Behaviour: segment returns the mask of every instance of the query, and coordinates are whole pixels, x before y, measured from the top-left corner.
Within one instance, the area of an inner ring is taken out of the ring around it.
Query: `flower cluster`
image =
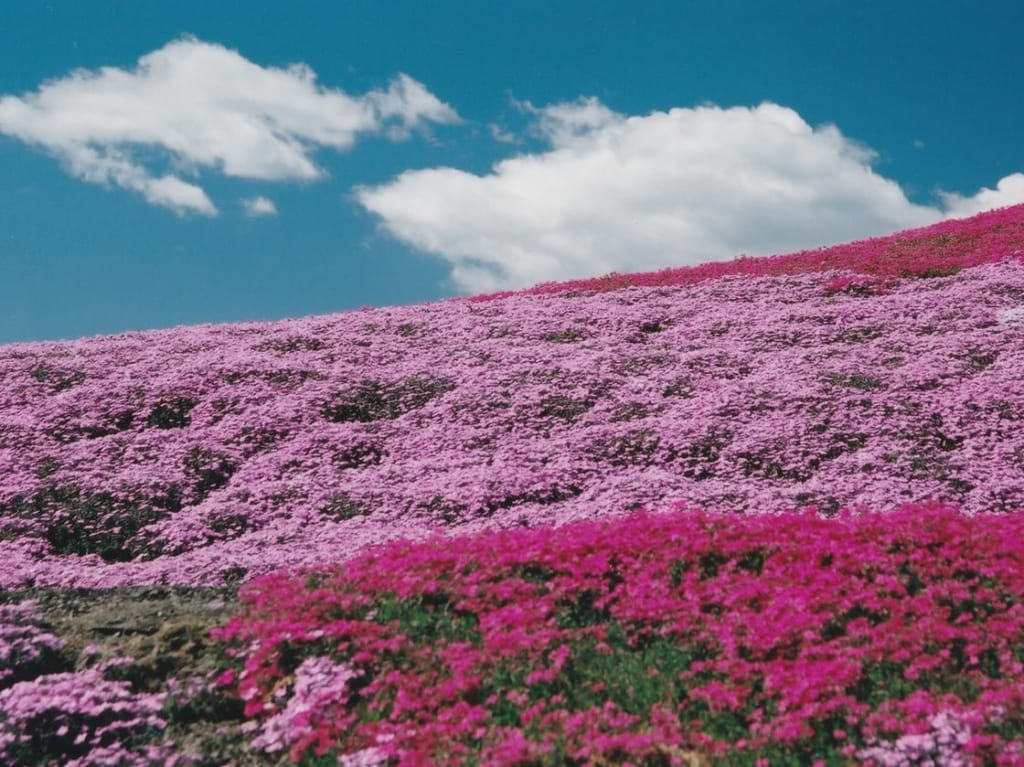
[[[33,676],[50,666],[61,646],[60,639],[47,629],[34,601],[26,601],[14,604],[0,604],[0,688]]]
[[[248,715],[262,719],[264,747],[290,745],[292,758],[370,753],[400,765],[468,763],[491,765],[589,763],[683,764],[683,754],[697,754],[729,764],[810,763],[923,764],[1024,764],[1024,551],[1024,516],[964,515],[944,506],[907,506],[889,513],[726,515],[691,510],[576,523],[559,528],[523,530],[385,546],[339,567],[260,577],[243,589],[248,608],[215,635],[233,648],[238,669],[222,681],[236,685]]]
[[[164,742],[160,734],[164,727],[164,695],[134,691],[128,682],[115,678],[131,663],[124,657],[72,672],[70,661],[62,653],[63,641],[49,629],[35,602],[27,601],[13,604],[0,604],[0,764],[94,767],[105,765],[191,765],[191,757],[176,753],[172,742]],[[203,691],[192,689],[193,698]]]
[[[967,767],[967,762],[962,755],[963,748],[971,742],[971,730],[945,711],[932,717],[929,723],[932,730],[919,734],[910,734],[899,737],[894,742],[873,746],[863,750],[857,754],[860,759],[873,762],[881,767],[907,767],[924,763],[938,764],[950,767]]]
[[[272,754],[289,746],[293,753],[301,753],[309,744],[308,737],[302,737],[305,733],[315,730],[317,721],[334,708],[345,705],[349,698],[348,684],[356,675],[349,667],[335,663],[327,657],[308,657],[296,668],[290,691],[283,687],[275,691],[275,696],[287,697],[287,701],[283,707],[263,723],[260,734],[252,741],[255,747]]]
[[[0,761],[6,764],[59,765],[63,767],[88,767],[113,764],[122,765],[180,764],[187,762],[183,756],[175,756],[170,750],[172,744],[152,745],[154,731],[162,730],[165,724],[162,714],[162,696],[158,694],[141,694],[133,692],[127,682],[106,680],[102,669],[94,668],[75,672],[48,674],[17,683],[0,692]]]
[[[827,513],[855,504],[882,506],[933,499],[953,503],[968,512],[1024,507],[1024,319],[1024,272],[1015,256],[1024,240],[1023,206],[917,232],[845,247],[849,265],[831,251],[802,256],[805,269],[757,272],[660,287],[626,287],[613,292],[524,293],[491,302],[452,301],[274,323],[197,327],[60,343],[10,345],[0,350],[0,586],[106,587],[150,583],[214,584],[259,574],[286,560],[301,566],[342,559],[390,539],[423,537],[442,527],[453,532],[553,524],[681,502],[712,509],[775,511],[812,505]]]

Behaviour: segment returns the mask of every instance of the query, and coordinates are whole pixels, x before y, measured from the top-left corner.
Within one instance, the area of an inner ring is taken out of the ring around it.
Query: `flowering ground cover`
[[[881,292],[831,289],[849,274],[832,271],[783,276],[724,277],[695,284],[576,295],[520,295],[483,303],[456,301],[271,323],[197,327],[60,343],[10,345],[0,351],[0,586],[108,587],[157,583],[204,585],[255,575],[283,564],[312,565],[394,538],[423,537],[441,526],[453,531],[550,524],[680,501],[711,509],[775,511],[813,505],[827,513],[856,502],[882,508],[928,498],[955,503],[966,511],[1011,510],[1024,506],[1024,358],[1024,273],[1013,251],[1002,258],[945,276],[901,278]]]
[[[535,289],[488,300],[459,300],[276,322],[194,327],[64,342],[0,346],[0,682],[0,746],[19,760],[90,764],[186,758],[188,749],[167,745],[184,727],[241,717],[235,683],[211,687],[212,665],[252,669],[240,688],[250,709],[246,748],[217,762],[208,738],[198,764],[263,764],[291,751],[314,764],[321,746],[329,763],[372,763],[378,746],[411,763],[442,741],[456,762],[514,763],[490,749],[523,727],[521,748],[550,764],[602,728],[618,746],[578,759],[666,763],[737,758],[799,764],[812,752],[833,763],[1016,763],[1020,703],[1009,695],[1019,662],[1015,587],[1003,586],[970,621],[961,610],[943,625],[937,594],[975,572],[983,589],[997,588],[966,548],[929,576],[935,582],[887,608],[845,621],[866,634],[831,636],[813,620],[838,620],[817,591],[730,565],[705,585],[745,593],[735,578],[762,579],[764,603],[699,613],[708,658],[674,657],[675,634],[654,642],[679,668],[674,686],[656,686],[658,709],[598,691],[516,724],[525,709],[512,699],[497,708],[458,672],[435,714],[472,722],[486,708],[484,738],[438,733],[419,744],[401,732],[372,731],[391,698],[418,700],[413,673],[426,654],[374,678],[371,667],[413,651],[392,624],[355,614],[353,629],[395,644],[394,656],[355,659],[310,600],[334,600],[322,587],[303,592],[307,569],[370,560],[401,579],[371,552],[394,541],[434,541],[416,555],[391,552],[415,574],[440,549],[435,536],[477,535],[475,546],[540,552],[564,525],[606,541],[593,520],[621,519],[621,535],[670,516],[630,516],[637,510],[694,509],[679,525],[735,525],[735,536],[764,540],[776,566],[786,561],[779,532],[879,537],[890,522],[1002,541],[986,568],[1012,573],[1020,536],[1010,526],[1024,505],[1024,205],[961,221],[821,251]],[[509,575],[480,595],[482,613],[451,628],[450,660],[487,664],[485,618],[507,628],[516,615],[537,625],[512,641],[505,682],[520,702],[545,688],[525,679],[538,657],[556,666],[584,653],[649,672],[646,635],[616,618],[604,627],[559,625],[560,612]],[[232,661],[189,628],[179,641],[148,624],[128,630],[95,623],[96,646],[67,637],[55,593],[90,602],[96,594],[227,587],[251,581],[257,598],[223,639],[251,638]],[[887,653],[920,608],[922,652],[930,658],[974,626],[995,644],[977,673],[965,644],[932,668],[865,665],[869,647]],[[764,614],[818,633],[778,651],[792,670],[767,680],[767,657],[733,658],[741,623],[772,634]],[[830,715],[812,683],[804,717],[778,708],[785,689],[831,657],[844,686]],[[284,662],[263,661],[289,644],[276,631],[295,604],[306,604],[322,646],[298,642]],[[807,574],[841,589],[829,605],[876,588],[864,575],[811,564]],[[352,742],[308,730],[309,700],[358,726]],[[90,713],[50,706],[77,685],[96,690]],[[376,606],[402,625],[411,591]],[[875,671],[895,686],[889,695],[864,690]],[[340,594],[365,574],[330,575]],[[729,695],[763,709],[721,709]],[[131,635],[151,630],[166,652]],[[613,583],[602,599],[629,606]],[[563,602],[580,597],[566,580]]]
[[[139,693],[126,681],[117,678],[124,663],[104,662],[76,671],[64,668],[65,663],[59,652],[63,642],[48,630],[42,616],[30,600],[14,604],[0,605],[0,761],[4,764],[46,764],[52,761],[74,767],[97,764],[174,764],[177,760],[167,745],[150,743],[153,731],[160,731],[167,725],[163,715],[164,695]]]
[[[857,759],[878,764],[1024,763],[1024,516],[964,516],[949,508],[906,506],[890,514],[845,514],[831,520],[812,514],[730,516],[692,511],[576,523],[562,528],[477,535],[452,547],[447,539],[383,547],[341,567],[260,577],[243,589],[247,609],[216,634],[237,648],[238,668],[225,674],[261,725],[255,743],[270,753],[289,751],[292,759],[347,764],[681,764],[698,754],[729,764],[844,764]]]
[[[610,274],[601,277],[538,285],[523,292],[537,294],[577,291],[607,291],[629,286],[661,286],[689,284],[730,275],[763,276],[842,270],[852,272],[859,276],[841,278],[829,286],[830,290],[878,290],[894,279],[956,273],[962,269],[1000,259],[1008,253],[1020,253],[1024,227],[1018,209],[1006,208],[984,213],[967,220],[953,220],[914,230],[908,230],[891,235],[790,254],[755,258],[741,257],[733,261],[708,263],[692,267],[669,268],[653,272],[630,274]],[[516,294],[514,291],[476,296],[472,300],[488,300]]]

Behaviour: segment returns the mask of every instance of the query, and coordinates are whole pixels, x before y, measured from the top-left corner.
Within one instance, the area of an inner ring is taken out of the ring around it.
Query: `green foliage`
[[[919,682],[905,678],[905,665],[894,661],[884,660],[868,660],[863,663],[861,675],[853,691],[857,700],[875,707],[886,700],[906,698],[920,687]]]
[[[642,322],[639,328],[640,332],[647,334],[659,333],[665,330],[673,324],[670,320],[662,319],[652,321]]]
[[[597,606],[596,602],[603,594],[591,588],[578,593],[572,601],[560,603],[557,615],[557,625],[559,629],[577,629],[606,624],[611,620],[611,614],[607,607]]]
[[[147,426],[164,429],[182,428],[190,424],[190,412],[198,402],[194,400],[182,397],[179,397],[159,402],[149,411],[146,422]]]
[[[251,519],[244,513],[221,512],[213,515],[206,521],[207,527],[223,539],[232,539],[240,536],[251,529],[252,523]]]
[[[579,330],[574,328],[570,328],[559,331],[554,331],[545,335],[544,340],[555,343],[574,343],[582,340],[586,338],[586,334]]]
[[[146,499],[124,499],[107,492],[89,493],[74,485],[56,485],[37,490],[30,498],[18,497],[7,505],[12,516],[40,521],[44,537],[56,555],[80,555],[95,554],[108,562],[122,562],[132,560],[138,552],[130,544],[131,539],[146,526],[181,508],[180,491],[175,487],[169,488],[165,495]]]
[[[362,504],[352,499],[347,493],[337,492],[332,495],[328,503],[319,509],[319,513],[323,516],[336,521],[343,521],[370,514],[371,510]]]
[[[42,365],[38,365],[29,371],[30,376],[38,382],[48,385],[53,392],[60,392],[69,389],[85,380],[85,373],[77,370],[63,370]]]
[[[313,337],[306,337],[296,336],[287,338],[269,340],[258,344],[253,348],[257,351],[271,351],[281,354],[285,354],[303,351],[307,352],[312,351],[318,351],[325,348],[325,343],[320,339]]]
[[[465,521],[468,510],[465,505],[448,499],[438,494],[416,507],[425,511],[433,519],[437,520],[444,525],[456,525]]]
[[[358,422],[368,422],[397,419],[406,413],[424,406],[431,400],[441,396],[454,388],[454,384],[445,379],[414,376],[390,384],[374,380],[364,380],[351,391],[341,394],[324,406],[322,411],[325,418],[335,423]]]
[[[709,657],[707,649],[701,646],[688,646],[657,637],[644,647],[631,646],[624,630],[612,621],[608,626],[604,644],[600,649],[592,638],[571,644],[571,652],[562,672],[553,682],[536,685],[531,689],[531,696],[538,698],[558,693],[565,695],[571,709],[579,710],[602,706],[607,701],[612,701],[628,713],[645,717],[657,704],[665,704],[674,711],[686,697],[685,686],[680,678],[695,660]]]
[[[745,477],[755,476],[770,480],[779,479],[795,482],[802,482],[808,480],[812,473],[806,468],[790,466],[786,456],[786,445],[784,440],[778,439],[771,445],[751,451],[744,451],[736,454],[743,462],[742,467]]]
[[[215,490],[226,485],[238,467],[225,455],[208,449],[196,446],[191,449],[184,460],[185,472],[194,482],[193,489],[195,496],[195,502],[199,502]]]
[[[483,505],[473,511],[473,515],[479,517],[491,517],[496,511],[527,503],[542,505],[555,504],[577,496],[582,492],[582,488],[576,485],[567,484],[563,485],[554,485],[528,492],[514,493],[490,499]],[[459,518],[466,511],[465,507],[444,502],[444,499],[434,498],[432,505],[432,511],[439,511],[443,514],[456,511]]]
[[[641,466],[648,466],[658,464],[658,453],[661,443],[660,438],[649,429],[637,429],[612,438],[599,440],[591,448],[590,452],[597,459],[618,467]]]
[[[998,352],[987,352],[980,349],[972,349],[957,357],[968,364],[969,369],[973,372],[979,372],[993,365],[998,357]]]
[[[229,371],[222,374],[223,380],[230,384],[235,384],[252,379],[258,379],[277,386],[296,386],[308,380],[322,380],[324,376],[315,370],[282,368],[278,369],[263,370],[257,369]]]
[[[879,379],[869,375],[857,373],[850,374],[834,372],[827,375],[827,380],[832,384],[856,389],[866,391],[880,390],[885,388],[885,384]]]
[[[650,408],[645,402],[626,402],[617,405],[611,419],[612,423],[616,423],[646,418],[650,413]]]
[[[424,327],[421,326],[414,323],[401,323],[396,329],[396,334],[402,337],[407,338],[417,337],[423,333]]]
[[[245,426],[238,433],[237,442],[242,445],[247,455],[259,453],[271,448],[280,441],[288,437],[290,433],[287,429],[273,428],[262,426]]]
[[[60,463],[54,458],[50,457],[45,457],[38,464],[35,471],[36,477],[40,479],[44,479],[50,476],[60,469]]]
[[[827,517],[835,515],[840,509],[841,503],[833,496],[822,493],[804,492],[799,492],[794,497],[794,504],[796,508],[805,508],[813,506],[817,509],[819,513]]]
[[[918,270],[916,272],[904,274],[905,277],[909,277],[921,279],[928,279],[952,276],[956,274],[961,270],[961,266],[953,265],[943,266],[937,265]]]
[[[689,376],[680,376],[666,387],[662,393],[664,397],[677,397],[685,399],[690,399],[694,397],[695,393],[695,388]]]
[[[333,456],[332,462],[338,468],[343,470],[363,468],[379,464],[385,454],[383,447],[373,442],[362,440],[356,440],[346,445]]]
[[[571,423],[575,422],[581,415],[591,409],[596,402],[591,399],[579,399],[561,395],[552,395],[544,398],[541,402],[540,417],[545,418],[556,418]]]
[[[478,645],[480,641],[477,616],[473,612],[456,608],[452,603],[449,594],[439,591],[418,594],[411,597],[401,598],[396,595],[385,596],[373,603],[376,611],[374,621],[382,625],[396,623],[400,634],[404,635],[410,642],[431,646],[437,643],[466,642]]]

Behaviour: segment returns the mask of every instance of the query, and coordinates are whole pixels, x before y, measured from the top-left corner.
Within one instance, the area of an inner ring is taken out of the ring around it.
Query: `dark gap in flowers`
[[[358,439],[346,445],[332,456],[332,463],[341,470],[358,469],[378,465],[386,455],[386,451],[381,444],[365,440]]]
[[[74,485],[54,485],[45,487],[28,497],[20,496],[8,504],[10,515],[30,519],[41,527],[43,536],[57,556],[96,554],[107,562],[124,562],[133,559],[139,552],[133,544],[133,538],[148,525],[181,509],[181,494],[177,487],[169,487],[164,495],[145,498],[120,497],[108,492],[89,493]]]
[[[366,505],[351,498],[346,492],[335,492],[330,498],[329,502],[319,509],[319,513],[326,518],[338,521],[344,521],[362,516],[368,516],[372,510]]]
[[[322,411],[326,419],[336,423],[357,422],[367,423],[379,420],[394,420],[411,411],[422,407],[430,401],[454,389],[454,384],[445,379],[413,376],[398,382],[389,384],[381,381],[365,379],[352,390],[338,395],[324,406]]]
[[[550,332],[543,337],[543,340],[555,343],[574,343],[583,340],[587,337],[584,332],[574,328],[571,328],[563,330]]]
[[[252,350],[260,352],[270,351],[282,354],[317,351],[324,349],[327,345],[321,339],[310,337],[293,336],[288,338],[276,339],[270,339],[255,345]]]
[[[569,423],[573,423],[596,404],[595,400],[587,398],[576,398],[560,395],[550,395],[541,400],[539,414],[540,418],[556,418]]]
[[[29,371],[30,376],[36,381],[47,385],[55,393],[65,391],[85,381],[85,372],[78,370],[64,370],[43,365],[38,365]]]
[[[206,448],[195,446],[190,449],[184,460],[184,467],[186,475],[192,480],[192,503],[199,503],[206,498],[214,491],[227,485],[231,477],[237,469],[236,464],[226,455]]]
[[[191,421],[189,413],[198,403],[194,400],[183,397],[178,397],[168,400],[159,402],[152,408],[147,416],[146,422],[147,426],[163,429],[173,429],[187,427]]]

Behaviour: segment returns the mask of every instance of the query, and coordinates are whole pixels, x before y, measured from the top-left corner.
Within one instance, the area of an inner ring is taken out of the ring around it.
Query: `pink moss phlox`
[[[34,601],[25,601],[15,604],[0,604],[0,688],[8,686],[11,682],[31,676],[45,666],[47,662],[62,645],[61,640],[48,629]]]
[[[494,301],[472,299],[268,323],[197,327],[0,349],[0,587],[102,588],[144,584],[214,585],[251,578],[248,608],[222,631],[238,666],[219,680],[236,688],[265,748],[295,755],[336,751],[342,764],[459,762],[471,751],[486,765],[566,756],[680,762],[689,750],[709,755],[772,747],[807,756],[809,739],[842,741],[843,758],[977,760],[1001,765],[1024,762],[1004,733],[1020,731],[1024,704],[1019,510],[1024,509],[1024,205],[911,232],[805,253],[539,287]],[[0,752],[4,758],[79,764],[155,759],[137,730],[157,726],[156,701],[88,671],[51,675],[44,663],[57,642],[30,604],[0,607]],[[588,679],[577,699],[562,681],[590,663],[624,664],[627,654],[669,645],[690,655],[673,688],[652,680],[659,701],[617,703],[613,678]],[[620,527],[605,524],[637,508],[676,508],[682,515],[629,517]],[[890,508],[911,503],[890,515],[811,513]],[[439,636],[419,636],[423,615]]]
[[[510,755],[549,753],[560,742],[574,758],[649,758],[667,748],[723,754],[734,746],[706,722],[732,717],[746,748],[808,748],[825,726],[849,753],[888,764],[893,754],[952,753],[944,728],[956,730],[955,747],[964,758],[1011,758],[1013,745],[998,736],[1007,722],[1023,727],[1024,666],[1018,653],[1024,638],[1024,517],[1017,515],[963,515],[943,505],[906,506],[889,513],[845,512],[829,520],[810,512],[738,516],[688,511],[633,515],[614,521],[586,521],[555,529],[486,533],[452,542],[399,543],[366,553],[339,569],[256,578],[243,592],[248,609],[215,634],[235,651],[241,670],[238,688],[251,714],[273,724],[275,742],[290,743],[297,758],[303,747],[351,753],[378,747],[407,765],[477,748],[482,764],[499,764]],[[563,675],[603,653],[637,652],[661,640],[693,655],[678,678],[686,693],[630,715],[610,698],[601,704],[569,703]],[[306,710],[298,680],[313,667],[361,679],[356,696],[328,703],[330,726],[279,713]],[[402,623],[401,606],[449,617],[453,637],[416,638],[417,623]],[[296,692],[278,701],[282,683],[294,674]],[[510,687],[492,687],[497,673]]]
[[[1023,251],[1020,246],[1024,233],[1023,206],[1017,205],[986,212],[967,219],[945,221],[915,230],[909,230],[890,235],[789,254],[754,258],[743,255],[732,261],[708,263],[691,267],[668,268],[653,272],[624,274],[612,273],[601,277],[540,284],[522,291],[508,291],[476,296],[469,300],[484,301],[524,294],[538,295],[572,292],[604,292],[633,286],[644,287],[686,285],[731,275],[760,276],[797,274],[847,269],[882,278],[898,278],[947,273],[1012,256],[1020,257]],[[884,286],[884,279],[880,282],[866,282],[874,288]]]
[[[632,287],[600,294],[523,294],[492,303],[452,302],[358,312],[277,323],[198,327],[55,344],[21,344],[0,348],[0,586],[104,587],[154,583],[211,584],[251,577],[287,561],[304,566],[345,559],[395,538],[417,539],[436,533],[558,524],[681,501],[693,507],[771,512],[812,505],[826,511],[857,504],[879,506],[936,499],[971,513],[1024,507],[1024,382],[1024,273],[1017,259],[996,260],[1023,245],[1024,206],[999,213],[853,248],[887,266],[886,291],[844,290],[827,296],[826,285],[864,273],[859,262],[836,271],[723,277],[682,286]],[[898,275],[909,254],[885,249],[897,241],[934,243],[922,252],[949,254],[968,241],[992,258],[949,275],[941,260],[914,278]]]
[[[126,765],[149,765],[155,763],[154,754],[159,752],[167,763],[182,763],[185,757],[178,757],[151,743],[153,730],[161,730],[166,726],[162,714],[163,696],[159,694],[133,693],[127,682],[105,680],[102,669],[94,668],[75,672],[48,674],[17,683],[0,692],[0,760],[7,764],[56,764],[77,766],[113,764]]]

